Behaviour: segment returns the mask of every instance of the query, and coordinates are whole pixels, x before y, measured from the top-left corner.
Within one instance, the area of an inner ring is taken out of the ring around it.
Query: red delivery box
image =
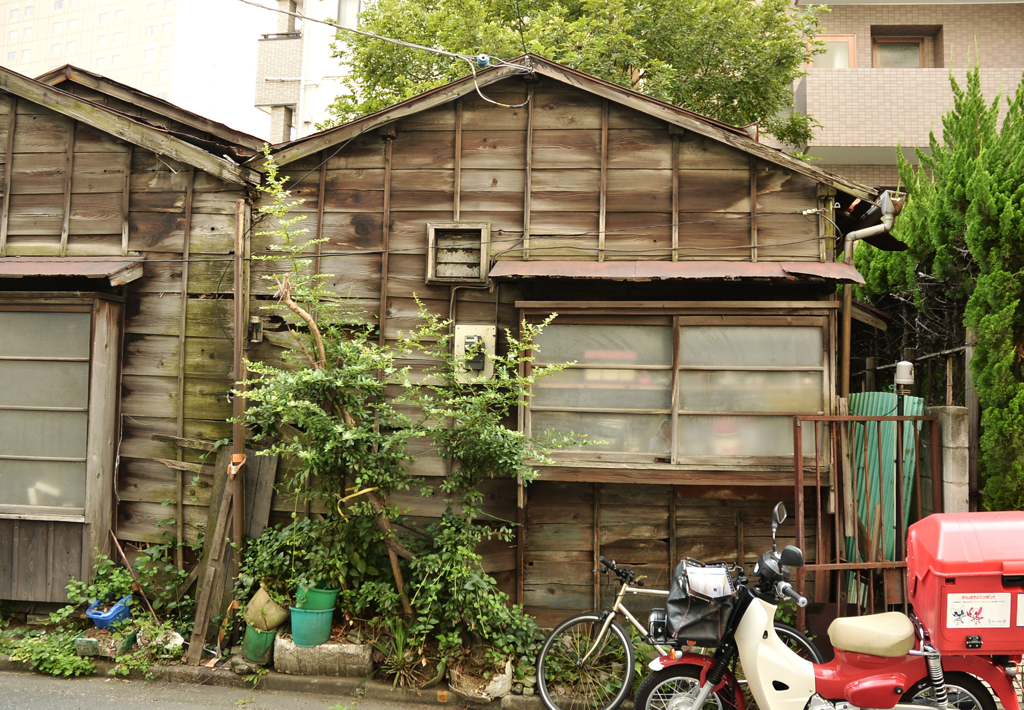
[[[933,514],[909,527],[907,545],[908,596],[914,611],[929,634],[931,644],[941,652],[948,654],[1015,654],[1024,650],[1024,511]]]

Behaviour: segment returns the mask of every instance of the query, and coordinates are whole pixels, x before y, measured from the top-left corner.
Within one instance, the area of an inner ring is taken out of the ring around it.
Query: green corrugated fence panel
[[[852,423],[852,454],[857,494],[857,512],[869,535],[874,525],[874,507],[881,502],[884,559],[893,561],[895,537],[894,523],[896,460],[896,422]],[[922,430],[922,422],[903,422],[903,530],[908,526],[913,486],[917,464],[917,451],[915,445],[915,426],[919,434]],[[895,416],[897,407],[896,395],[890,392],[851,393],[849,400],[849,411],[852,416]],[[922,416],[924,407],[924,399],[905,395],[903,416]],[[860,554],[854,556],[853,539],[847,538],[848,559],[862,560]],[[865,452],[867,463],[867,477],[865,473]]]

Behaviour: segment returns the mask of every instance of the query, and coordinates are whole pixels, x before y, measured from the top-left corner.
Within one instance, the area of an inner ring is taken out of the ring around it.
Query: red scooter
[[[651,662],[652,673],[639,685],[635,702],[637,710],[745,710],[744,698],[729,668],[738,654],[752,696],[761,710],[843,710],[878,709],[921,710],[922,705],[959,710],[996,710],[993,691],[1005,710],[1020,710],[1014,682],[1024,647],[1024,512],[932,515],[910,527],[908,538],[908,592],[915,614],[895,612],[835,619],[828,631],[836,656],[830,663],[814,664],[793,652],[776,635],[773,621],[778,603],[788,596],[804,607],[808,602],[789,585],[790,570],[805,564],[801,549],[789,545],[779,554],[774,541],[778,526],[786,516],[785,508],[780,502],[773,515],[773,549],[763,554],[754,570],[758,584],[738,588],[733,611],[723,628],[720,642],[713,656],[677,651]],[[686,647],[686,628],[679,628],[674,644],[679,650]],[[697,619],[697,593],[687,600],[687,612]]]

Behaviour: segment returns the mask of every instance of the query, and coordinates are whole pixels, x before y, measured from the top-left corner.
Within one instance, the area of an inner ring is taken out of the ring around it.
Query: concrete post
[[[968,411],[966,407],[943,406],[925,408],[925,416],[937,416],[939,425],[942,468],[941,472],[944,512],[969,512],[969,442]]]

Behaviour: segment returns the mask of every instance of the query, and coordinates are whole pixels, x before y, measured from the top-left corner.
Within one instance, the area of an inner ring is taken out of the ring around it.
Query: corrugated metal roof
[[[613,261],[601,262],[579,261],[498,261],[488,275],[493,278],[573,278],[625,280],[721,279],[762,278],[795,279],[810,277],[845,283],[864,284],[864,279],[852,265],[840,262],[755,262],[717,261]]]
[[[144,257],[12,257],[0,258],[0,278],[45,277],[69,277],[108,278],[112,286],[123,285],[142,277]]]

